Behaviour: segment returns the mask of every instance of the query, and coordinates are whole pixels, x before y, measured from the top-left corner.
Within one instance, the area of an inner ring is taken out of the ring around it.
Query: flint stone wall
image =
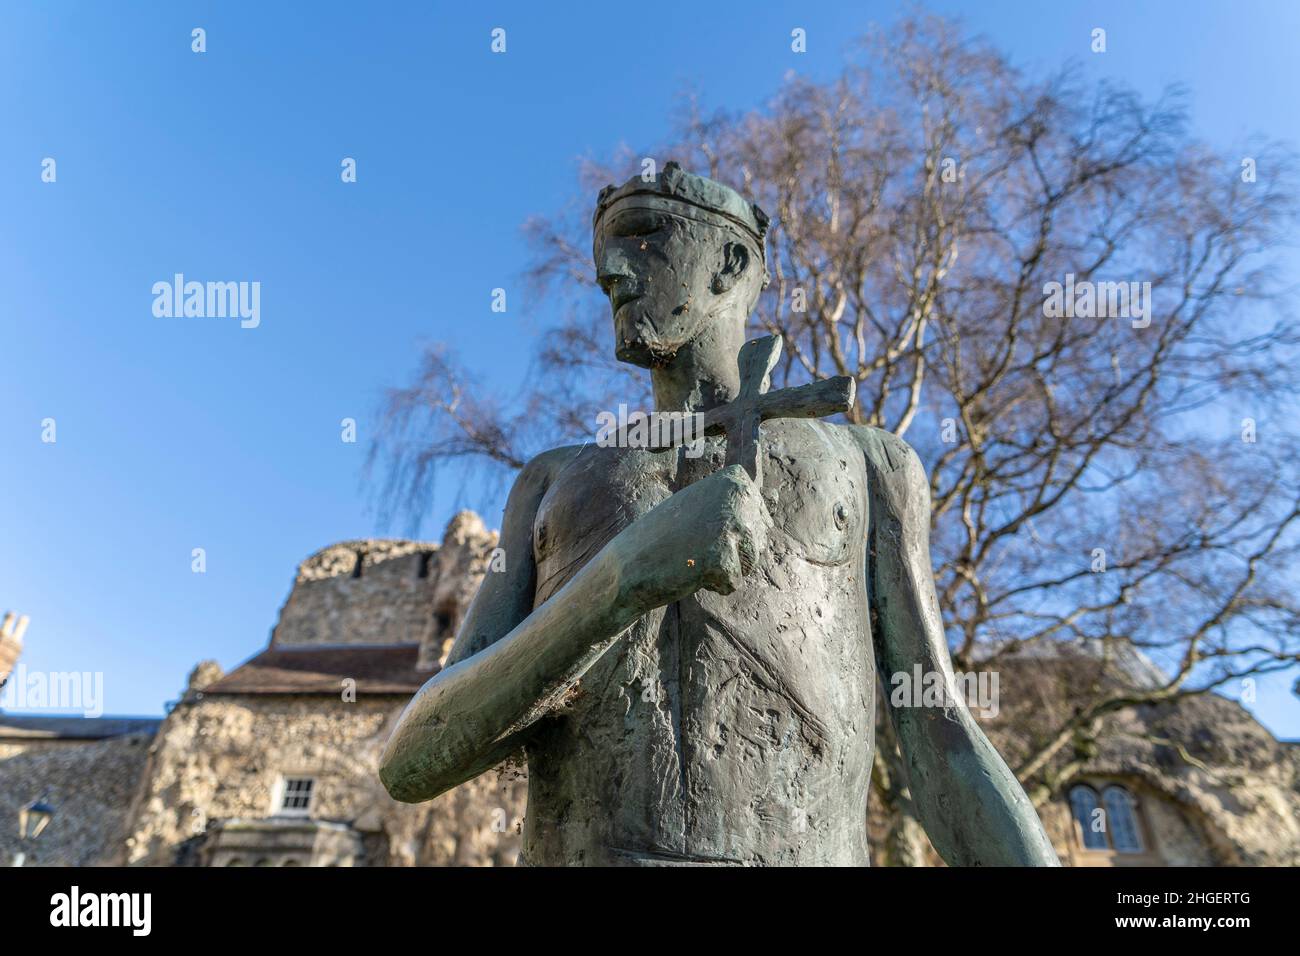
[[[405,701],[386,697],[348,703],[324,697],[210,695],[178,704],[159,732],[134,810],[135,823],[125,842],[125,863],[140,865],[169,865],[194,862],[192,847],[203,838],[210,820],[271,817],[275,785],[281,774],[309,776],[316,780],[311,817],[350,824],[365,837],[368,857],[357,865],[514,865],[520,841],[515,824],[524,811],[525,784],[510,773],[491,772],[431,802],[416,806],[400,804],[388,797],[377,777],[379,756]]]
[[[1122,784],[1135,796],[1164,863],[1171,865],[1300,865],[1300,747],[1276,739],[1238,703],[1211,692],[1124,710],[1105,718],[1086,755],[1067,745],[1050,766],[1054,771],[1075,760],[1082,764],[1039,811],[1064,862],[1088,862],[1071,830],[1067,791],[1071,782]],[[1072,713],[1081,692],[1097,678],[1086,661],[1001,662],[1001,712],[996,721],[980,723],[1009,765],[1015,768]]]
[[[366,540],[339,543],[319,551],[300,566],[289,598],[282,609],[271,639],[272,646],[419,643],[426,637],[430,622],[435,580],[429,573],[437,548],[436,544],[404,541]]]
[[[57,811],[44,833],[24,847],[27,865],[91,866],[111,865],[119,860],[128,829],[129,807],[147,761],[151,738],[149,734],[136,734],[99,741],[67,743],[49,740],[9,746],[0,756],[0,866],[9,866],[20,845],[17,828],[19,808],[44,795]]]

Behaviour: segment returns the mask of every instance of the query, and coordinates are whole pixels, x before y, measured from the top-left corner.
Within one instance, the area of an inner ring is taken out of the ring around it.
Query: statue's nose
[[[606,295],[610,295],[620,282],[626,283],[633,278],[634,274],[626,257],[618,249],[607,247],[597,263],[597,283]]]

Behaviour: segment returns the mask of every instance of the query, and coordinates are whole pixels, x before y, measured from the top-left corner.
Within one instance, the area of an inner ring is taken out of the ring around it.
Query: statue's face
[[[696,338],[730,296],[743,292],[735,287],[739,276],[754,267],[750,253],[730,230],[718,225],[627,201],[616,203],[601,217],[593,246],[598,282],[611,301],[618,359],[647,368],[668,363],[681,347]]]

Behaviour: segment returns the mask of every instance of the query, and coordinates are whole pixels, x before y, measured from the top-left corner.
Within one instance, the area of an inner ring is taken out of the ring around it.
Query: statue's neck
[[[702,333],[681,348],[667,365],[651,370],[655,409],[660,412],[704,411],[733,400],[739,392],[739,375],[737,355],[744,341],[745,321],[731,321],[715,316]]]

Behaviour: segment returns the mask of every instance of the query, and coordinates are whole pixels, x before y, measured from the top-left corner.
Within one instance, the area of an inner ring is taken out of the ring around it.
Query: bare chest
[[[874,671],[865,594],[866,476],[860,449],[840,429],[818,423],[779,422],[763,426],[762,491],[773,522],[758,562],[739,589],[728,596],[705,591],[644,616],[585,676],[565,711],[542,723],[529,749],[530,799],[543,812],[562,809],[571,828],[562,839],[550,830],[529,832],[529,856],[537,862],[567,860],[571,844],[606,853],[665,853],[712,862],[865,860],[865,842],[845,842],[841,834],[858,832],[871,761]],[[679,488],[723,466],[723,448],[719,442],[699,457],[589,447],[573,461],[544,497],[534,527],[538,604],[559,589],[619,531]]]
[[[868,519],[865,471],[857,445],[838,428],[817,422],[773,422],[763,426],[762,491],[773,525],[763,560],[766,578],[754,582],[779,589],[796,585],[800,576],[817,576],[817,570],[849,566],[861,557]],[[684,486],[723,467],[724,442],[709,439],[701,455],[692,459],[681,449],[661,452],[588,446],[557,477],[540,504],[533,530],[534,557],[538,571],[535,604],[540,604],[558,590],[618,532]]]

